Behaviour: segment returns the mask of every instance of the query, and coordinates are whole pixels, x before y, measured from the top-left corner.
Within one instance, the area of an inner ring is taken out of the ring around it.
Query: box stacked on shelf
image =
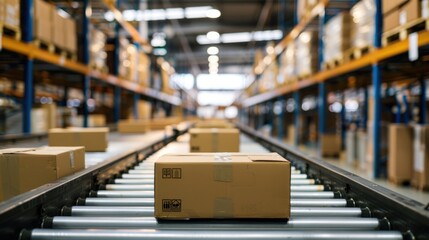
[[[53,12],[51,9],[55,7],[54,6],[42,0],[34,0],[33,27],[33,37],[35,41],[39,44],[44,43],[42,44],[48,45],[52,43],[52,32],[53,28],[52,25],[51,16]]]
[[[240,131],[235,128],[193,128],[189,130],[190,136],[190,152],[240,152]]]
[[[90,40],[89,46],[90,56],[90,66],[95,69],[104,72],[108,72],[106,63],[107,55],[105,48],[106,44],[106,36],[103,32],[92,27],[90,31],[90,36],[89,40]]]
[[[138,55],[138,51],[135,45],[131,44],[126,38],[122,37],[120,40],[119,67],[119,76],[125,79],[125,80],[129,80],[135,82],[136,82],[137,74]]]
[[[148,87],[150,86],[150,81],[149,83],[150,77],[149,79],[150,73],[150,60],[149,56],[144,53],[145,52],[141,52],[137,55],[139,56],[138,63],[138,81],[141,86]]]
[[[374,0],[362,0],[356,4],[350,9],[350,14],[352,18],[351,33],[351,47],[357,49],[372,48],[374,40],[375,24],[375,18],[376,6]]]
[[[386,32],[395,28],[399,26],[399,18],[400,7],[405,4],[408,0],[383,0],[382,2],[383,18],[383,32]]]
[[[295,60],[295,44],[292,42],[287,46],[285,50],[282,54],[280,59],[281,63],[279,64],[281,64],[279,72],[278,81],[279,84],[284,84],[286,85],[295,82],[296,77]]]
[[[170,95],[174,95],[175,92],[170,85],[170,79],[171,75],[170,71],[161,67],[161,73],[162,87],[162,91]]]
[[[411,183],[414,187],[420,190],[429,190],[429,125],[415,125],[414,128],[414,135],[413,146],[414,154],[413,171],[413,175]]]
[[[319,60],[318,51],[318,31],[303,31],[298,37],[295,41],[296,51],[295,55],[296,71],[298,77],[305,77],[314,73],[318,71],[318,64]]]
[[[344,52],[350,48],[350,32],[349,30],[351,22],[351,18],[349,12],[342,12],[337,15],[329,20],[325,25],[323,40],[324,44],[324,63],[331,63],[335,61],[341,62],[343,60],[343,56]]]
[[[389,124],[389,132],[388,136],[389,140],[388,159],[388,180],[395,184],[401,185],[404,183],[410,183],[412,176],[413,152],[413,128],[404,124]]]
[[[12,31],[14,34],[16,39],[19,40],[21,39],[20,18],[20,0],[2,0],[4,1],[0,1],[0,9],[1,7],[0,14],[0,27]],[[5,32],[4,30],[1,31]]]

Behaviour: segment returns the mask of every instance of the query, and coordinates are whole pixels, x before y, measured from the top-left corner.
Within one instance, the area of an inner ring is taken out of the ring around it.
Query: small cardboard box
[[[320,141],[321,147],[321,155],[324,156],[330,156],[339,155],[341,151],[341,136],[337,134],[330,134],[326,133],[328,134],[323,134],[321,137],[321,143]]]
[[[397,9],[409,0],[383,0],[382,3],[382,7],[383,15],[390,14],[392,11],[399,10]]]
[[[13,148],[0,150],[0,200],[4,200],[25,192],[56,180],[63,177],[84,169],[85,163],[85,151],[83,147],[43,147],[39,148]]]
[[[60,128],[49,129],[48,136],[48,140],[49,146],[84,146],[86,152],[103,152],[107,150],[108,144],[108,138],[109,128],[68,128],[64,129]]]
[[[399,17],[399,21],[400,25],[403,25],[409,22],[417,19],[421,17],[422,13],[422,8],[421,1],[419,0],[410,0],[400,8]]]
[[[252,218],[285,219],[290,218],[290,181],[291,177],[290,162],[275,153],[258,154],[228,153],[219,154],[213,153],[193,153],[189,154],[168,154],[161,157],[155,162],[155,217],[161,219],[223,218]]]
[[[414,143],[413,141],[414,149],[414,162],[412,182],[411,182],[414,187],[420,190],[429,190],[429,125],[416,125],[414,128]]]
[[[190,136],[190,151],[193,152],[240,152],[240,131],[237,129],[227,128],[221,129],[215,128],[211,129],[205,128],[193,128],[189,130]]]
[[[399,26],[400,11],[399,10],[395,10],[384,16],[383,23],[383,32],[386,32],[395,28]]]
[[[388,137],[389,141],[388,158],[388,180],[396,184],[401,184],[405,182],[409,182],[412,178],[413,154],[413,128],[409,126],[402,124],[390,124]]]
[[[118,123],[118,132],[121,133],[144,133],[150,131],[150,127],[147,120],[123,120]]]

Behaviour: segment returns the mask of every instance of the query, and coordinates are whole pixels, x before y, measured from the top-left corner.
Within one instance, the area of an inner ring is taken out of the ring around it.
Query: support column
[[[29,57],[26,57],[23,64],[24,70],[23,78],[24,80],[24,88],[23,111],[23,133],[27,134],[31,133],[31,113],[33,102],[34,97],[33,86],[33,59]],[[23,36],[23,41],[29,44],[32,40],[33,34],[33,0],[21,0],[21,25]]]
[[[114,58],[113,65],[114,63],[113,70],[113,74],[116,76],[120,75],[119,74],[119,69],[120,61],[119,63],[120,47],[119,39],[120,31],[120,26],[119,22],[116,22],[115,28],[114,47]],[[115,85],[114,90],[114,115],[113,120],[114,118],[114,123],[118,123],[120,119],[120,115],[121,109],[120,110],[121,100],[121,88]],[[116,5],[117,9],[120,9],[121,2],[120,0],[116,0]]]
[[[138,105],[140,99],[140,95],[138,93],[134,93],[133,95],[134,99],[133,97],[134,102],[133,109],[133,113],[134,119],[138,119],[139,118],[139,114]]]
[[[278,129],[278,136],[277,136],[280,141],[283,141],[284,137],[284,133],[285,131],[284,127],[285,121],[286,100],[285,97],[281,97],[280,103],[281,109],[281,110],[277,118],[278,120],[277,124],[278,126],[277,131]]]
[[[422,79],[424,78],[420,79],[420,96],[419,103],[420,107],[419,112],[420,114],[419,119],[419,123],[422,124],[426,124],[427,122],[427,105],[426,107],[427,98],[426,93],[427,95],[427,84],[426,79]]]
[[[90,60],[89,53],[89,20],[91,11],[91,7],[89,1],[90,0],[85,0],[83,1],[83,5],[82,26],[82,37],[83,59],[83,64],[88,65]],[[87,103],[89,98],[90,92],[90,76],[86,75],[84,75],[82,81],[83,104],[83,127],[88,127],[88,116],[89,114],[88,107]]]
[[[300,142],[301,132],[300,134],[301,124],[300,118],[301,112],[300,93],[297,91],[296,90],[293,94],[294,104],[295,104],[294,113],[294,117],[295,135],[295,145],[298,146],[299,146]]]

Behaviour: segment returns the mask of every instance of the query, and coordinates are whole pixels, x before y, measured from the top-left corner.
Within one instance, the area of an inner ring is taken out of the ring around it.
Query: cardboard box
[[[20,29],[20,0],[5,0],[4,3],[4,26],[16,30]]]
[[[207,120],[203,121],[200,121],[195,124],[195,128],[234,128],[234,125],[226,121],[222,120]]]
[[[60,48],[65,49],[66,45],[66,38],[65,33],[66,35],[65,26],[65,18],[59,15],[56,9],[55,8],[51,8],[52,13],[52,42],[55,46]]]
[[[118,123],[118,132],[121,133],[144,133],[150,131],[150,127],[147,120],[123,120]]]
[[[25,192],[56,180],[63,177],[84,169],[85,163],[85,151],[83,147],[44,147],[40,148],[13,148],[0,150],[0,183],[1,187],[0,200],[4,200]]]
[[[413,153],[413,128],[409,126],[402,124],[390,124],[388,137],[389,141],[388,160],[388,180],[396,184],[401,184],[405,182],[409,182],[412,177]]]
[[[33,108],[31,111],[31,132],[34,133],[46,133],[48,130],[48,125],[47,118],[48,114],[47,113],[47,109],[43,108]]]
[[[53,10],[54,6],[42,0],[35,0],[34,2],[33,21],[33,28],[34,26],[33,34],[33,38],[36,39],[43,41],[45,43],[52,43],[52,27],[53,29],[52,22],[52,15],[54,11]]]
[[[383,32],[386,32],[395,28],[399,26],[400,25],[399,20],[400,16],[400,12],[399,10],[395,10],[384,16],[383,23]]]
[[[69,18],[67,18],[63,20],[65,24],[64,29],[66,37],[65,42],[65,49],[73,53],[76,53],[77,51],[77,36],[76,23],[73,19]]]
[[[420,190],[429,190],[429,125],[415,125],[414,128],[414,142],[413,140],[414,154],[413,175],[411,184],[416,188]]]
[[[190,136],[190,152],[240,152],[240,131],[237,129],[222,128],[220,129],[215,128],[211,129],[205,128],[193,128],[189,130]]]
[[[382,7],[383,15],[390,14],[390,12],[392,12],[398,10],[400,6],[401,6],[405,3],[409,1],[407,0],[383,0],[382,3]]]
[[[399,21],[400,25],[403,25],[409,22],[417,19],[421,17],[422,13],[421,2],[420,0],[410,0],[400,8],[399,17]]]
[[[320,141],[321,139],[320,145],[321,155],[324,156],[330,156],[339,155],[341,151],[341,136],[338,134],[327,134],[329,133],[321,135]]]
[[[103,152],[107,150],[108,144],[108,140],[109,128],[68,128],[64,129],[60,128],[49,129],[48,136],[48,142],[49,146],[84,146],[86,152]]]
[[[56,128],[57,118],[57,107],[55,103],[50,103],[52,104],[44,104],[42,105],[42,109],[45,109],[46,113],[46,117],[47,127],[48,129],[55,128]]]
[[[290,162],[276,153],[256,154],[232,153],[223,154],[207,153],[196,153],[192,154],[168,154],[161,157],[155,162],[155,217],[162,219],[215,218],[259,218],[286,219],[290,217]]]

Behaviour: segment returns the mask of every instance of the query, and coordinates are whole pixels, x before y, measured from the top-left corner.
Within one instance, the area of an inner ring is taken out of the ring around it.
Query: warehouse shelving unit
[[[89,44],[88,40],[89,24],[86,8],[90,7],[88,0],[83,0],[82,23],[82,45],[83,53],[81,62],[69,59],[65,57],[37,47],[33,43],[33,20],[32,18],[33,0],[21,0],[21,8],[23,37],[21,41],[9,36],[1,35],[2,48],[12,54],[18,55],[18,58],[22,58],[24,90],[22,98],[23,100],[23,133],[27,135],[31,133],[31,110],[35,94],[34,67],[35,61],[45,64],[59,71],[62,71],[82,77],[82,82],[81,87],[83,95],[83,111],[84,127],[88,126],[88,119],[89,111],[86,103],[89,98],[89,90],[91,86],[91,82],[94,80],[104,85],[114,87],[114,119],[116,123],[120,117],[120,108],[121,90],[125,90],[134,93],[134,111],[137,112],[136,102],[142,97],[151,101],[159,101],[169,105],[181,107],[182,103],[181,97],[169,95],[163,92],[157,90],[142,86],[134,82],[129,81],[118,76],[118,60],[113,74],[104,73],[100,71],[92,69],[89,65]],[[137,30],[133,28],[130,24],[123,20],[120,12],[113,6],[105,0],[106,5],[109,9],[117,12],[114,16],[118,16],[117,35],[121,26],[129,32],[135,42],[142,46],[145,51],[150,51],[150,45],[143,39],[138,34]],[[119,0],[116,4],[120,4]]]
[[[375,0],[377,9],[375,16],[375,32],[373,45],[375,49],[361,57],[339,65],[339,66],[323,71],[320,65],[319,71],[312,75],[295,82],[270,91],[245,98],[241,95],[235,103],[241,106],[241,111],[242,120],[251,112],[269,105],[269,104],[290,94],[295,101],[294,120],[295,127],[299,132],[300,117],[300,103],[301,97],[300,91],[311,88],[318,88],[318,130],[319,136],[325,132],[327,107],[327,94],[328,88],[326,84],[336,79],[338,85],[345,84],[345,77],[353,75],[360,71],[364,71],[371,76],[370,81],[367,81],[367,85],[373,85],[374,108],[372,113],[373,115],[372,136],[374,144],[373,155],[373,163],[374,177],[380,177],[382,173],[381,164],[382,164],[380,143],[381,141],[381,101],[383,77],[382,79],[383,65],[388,63],[397,61],[401,62],[406,56],[410,47],[410,39],[401,40],[383,47],[381,46],[382,30],[382,20],[381,0]],[[314,8],[310,15],[305,16],[282,41],[276,46],[274,58],[269,56],[265,57],[263,62],[255,68],[256,80],[260,76],[271,62],[275,61],[285,48],[287,44],[296,38],[316,16],[319,16],[319,30],[323,30],[323,26],[326,21],[325,11],[329,9],[329,4],[335,1],[322,1],[319,5]],[[419,123],[423,124],[426,123],[426,84],[423,77],[425,72],[420,69],[416,68],[415,76],[409,73],[411,76],[419,78],[421,91],[420,96],[420,116]],[[426,51],[429,44],[429,31],[422,31],[417,33],[418,35],[417,46],[421,52]],[[368,113],[368,94],[367,90],[365,94],[364,111],[364,125],[366,129],[366,121]],[[319,42],[319,63],[323,62],[323,55],[322,53],[323,43]],[[279,123],[284,122],[284,114],[279,114]],[[295,144],[298,145],[300,136],[296,134]],[[344,126],[342,126],[342,134],[343,140],[345,135]],[[284,133],[278,133],[278,138],[283,138]],[[284,111],[284,101],[282,100],[282,111]],[[340,89],[345,87],[333,87],[333,88]],[[341,113],[341,117],[344,118],[344,113]],[[351,4],[356,1],[350,1]]]

